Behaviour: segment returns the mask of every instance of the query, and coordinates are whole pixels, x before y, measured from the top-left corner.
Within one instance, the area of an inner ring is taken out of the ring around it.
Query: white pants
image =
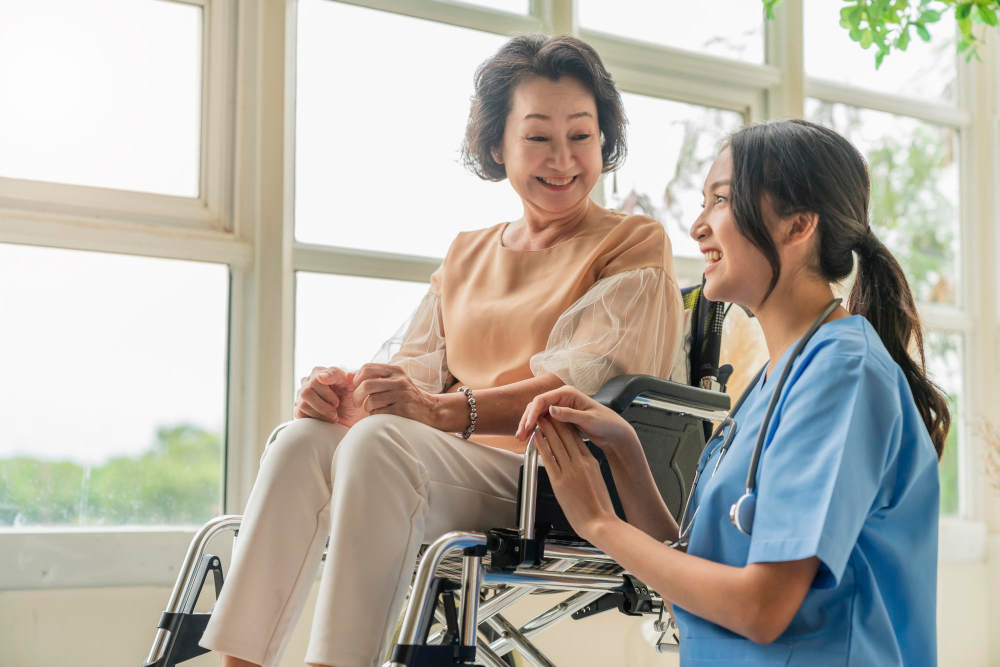
[[[375,415],[349,428],[307,418],[289,423],[265,450],[259,473],[250,496],[223,591],[199,645],[268,667],[278,664],[311,589],[328,534],[330,541],[305,662],[338,667],[368,667],[379,664],[395,629],[415,565],[419,547],[452,530],[479,530],[514,525],[518,470],[523,457],[510,452],[473,443],[415,421],[391,415]]]

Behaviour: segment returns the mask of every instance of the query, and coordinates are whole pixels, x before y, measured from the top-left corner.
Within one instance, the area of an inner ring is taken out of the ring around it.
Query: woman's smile
[[[721,262],[723,256],[721,251],[713,248],[703,248],[702,251],[706,263],[706,267],[704,271],[706,275],[715,269],[717,265]]]
[[[578,178],[578,174],[568,178],[535,177],[546,189],[554,191],[562,191],[570,189],[576,182]]]

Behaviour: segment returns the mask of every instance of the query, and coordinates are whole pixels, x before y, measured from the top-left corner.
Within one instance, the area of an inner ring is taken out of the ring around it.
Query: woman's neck
[[[765,302],[754,313],[761,326],[767,346],[770,361],[765,376],[769,379],[772,372],[788,348],[806,333],[825,307],[833,300],[834,296],[831,286],[824,281],[803,279],[789,275],[781,278],[778,285]],[[824,321],[827,322],[848,317],[850,313],[839,305]]]
[[[557,244],[574,233],[576,229],[590,211],[593,205],[589,197],[585,197],[580,203],[569,210],[555,215],[535,209],[529,205],[525,206],[524,214],[520,220],[509,225],[504,233],[503,246],[520,250],[538,250],[547,248]]]

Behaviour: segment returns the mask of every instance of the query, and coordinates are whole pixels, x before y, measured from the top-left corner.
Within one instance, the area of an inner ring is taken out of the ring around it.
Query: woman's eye
[[[721,202],[726,200],[726,197],[722,195],[717,195],[715,196],[716,204],[721,203]]]
[[[588,134],[579,134],[574,137],[574,139],[579,140],[584,140],[588,139],[592,135]]]
[[[534,136],[532,137],[528,137],[528,141],[542,142],[546,141],[546,137],[540,136]]]

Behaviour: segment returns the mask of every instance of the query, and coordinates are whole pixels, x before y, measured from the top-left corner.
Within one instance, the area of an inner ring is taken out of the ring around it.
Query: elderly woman
[[[534,35],[513,38],[478,69],[463,153],[466,165],[484,180],[508,180],[524,203],[521,219],[457,236],[409,323],[381,351],[385,363],[369,363],[355,374],[319,367],[303,382],[295,403],[295,418],[266,447],[245,514],[229,577],[200,645],[223,654],[222,665],[276,665],[310,591],[328,535],[330,539],[306,661],[314,666],[355,667],[377,665],[390,640],[421,545],[452,529],[477,530],[512,524],[522,443],[513,437],[525,407],[535,396],[568,384],[591,395],[608,379],[625,372],[669,376],[681,334],[682,305],[673,272],[670,243],[661,225],[647,217],[625,215],[596,206],[588,197],[602,173],[618,167],[625,155],[625,120],[620,95],[595,50],[575,38]]]

